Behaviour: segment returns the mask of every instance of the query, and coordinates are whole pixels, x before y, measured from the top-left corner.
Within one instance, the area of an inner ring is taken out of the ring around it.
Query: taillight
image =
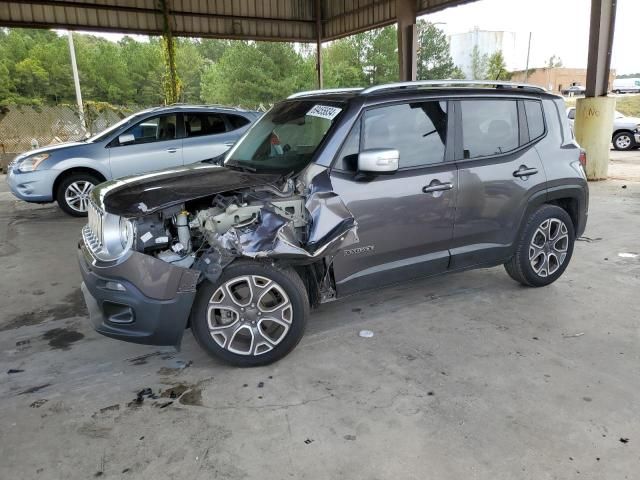
[[[579,161],[583,168],[586,170],[587,160],[586,151],[582,150],[581,149],[579,157]]]

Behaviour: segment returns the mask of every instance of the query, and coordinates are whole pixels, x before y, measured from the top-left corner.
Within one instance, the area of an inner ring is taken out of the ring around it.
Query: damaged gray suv
[[[279,359],[292,350],[302,337],[312,307],[365,290],[420,277],[503,264],[512,279],[534,288],[551,284],[562,275],[572,256],[575,238],[584,232],[587,219],[588,191],[584,170],[585,154],[573,140],[562,99],[534,86],[495,82],[444,81],[399,83],[362,89],[328,90],[296,94],[272,107],[232,148],[222,165],[200,165],[157,172],[103,183],[92,190],[88,224],[83,228],[78,255],[84,282],[82,288],[96,330],[109,337],[145,344],[179,346],[185,329],[190,328],[201,347],[219,359],[240,366],[264,365]]]

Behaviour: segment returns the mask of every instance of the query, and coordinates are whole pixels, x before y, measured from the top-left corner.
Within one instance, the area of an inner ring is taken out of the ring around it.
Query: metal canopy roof
[[[396,0],[321,0],[321,17],[319,23],[316,17],[316,0],[165,0],[168,4],[173,35],[184,36],[307,42],[331,40],[362,31],[396,22]],[[50,28],[158,35],[163,34],[162,0],[11,0],[0,2],[0,26]],[[415,0],[418,15],[473,1],[469,0]],[[317,37],[318,23],[321,31]]]

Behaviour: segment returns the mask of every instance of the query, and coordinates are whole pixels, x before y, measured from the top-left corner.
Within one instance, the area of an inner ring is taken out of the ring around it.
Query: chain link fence
[[[101,131],[143,108],[139,106],[117,106],[101,103],[87,103],[85,107],[85,127],[82,122],[78,109],[73,106],[0,106],[0,170],[5,171],[9,161],[18,154],[34,148],[65,142],[77,141],[100,132]]]

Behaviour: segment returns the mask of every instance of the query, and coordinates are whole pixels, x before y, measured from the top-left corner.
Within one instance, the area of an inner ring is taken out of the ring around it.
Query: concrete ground
[[[0,177],[0,406],[0,478],[49,478],[304,479],[634,479],[640,471],[640,329],[640,257],[619,254],[640,254],[640,183],[626,178],[622,167],[615,176],[622,179],[591,184],[591,210],[586,236],[577,243],[572,264],[559,282],[542,289],[523,288],[508,278],[502,267],[468,272],[381,290],[324,306],[312,316],[306,336],[294,352],[273,366],[254,369],[230,368],[207,357],[187,332],[181,351],[128,344],[104,338],[90,328],[79,290],[80,277],[75,261],[75,246],[82,221],[65,216],[54,206],[32,206],[13,200]],[[136,394],[147,387],[158,397],[135,402]],[[639,152],[625,155],[622,163],[640,166]],[[374,338],[359,338],[361,328],[374,331]]]

